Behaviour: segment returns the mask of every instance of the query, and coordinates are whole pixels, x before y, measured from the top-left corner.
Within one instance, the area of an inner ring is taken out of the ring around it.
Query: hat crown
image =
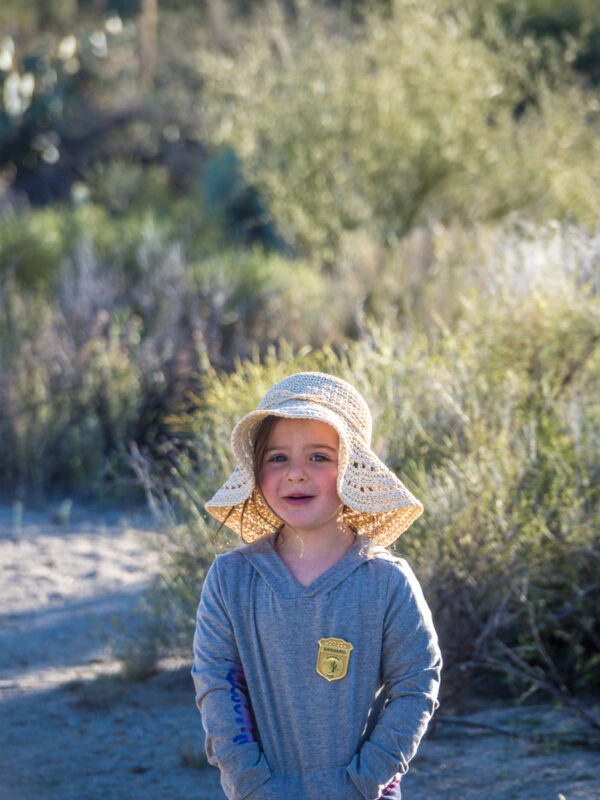
[[[345,423],[351,427],[353,431],[366,445],[370,446],[372,431],[372,419],[367,403],[352,385],[340,378],[317,372],[304,372],[289,376],[273,386],[264,396],[258,405],[259,410],[276,409],[291,403],[303,402],[325,406],[343,418]]]

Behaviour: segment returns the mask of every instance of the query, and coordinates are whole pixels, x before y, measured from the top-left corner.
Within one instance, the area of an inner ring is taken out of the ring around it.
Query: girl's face
[[[271,429],[260,468],[260,487],[266,501],[276,515],[286,524],[299,531],[322,532],[336,526],[341,502],[337,493],[338,455],[339,438],[337,432],[328,424],[315,420],[282,418],[276,421]]]

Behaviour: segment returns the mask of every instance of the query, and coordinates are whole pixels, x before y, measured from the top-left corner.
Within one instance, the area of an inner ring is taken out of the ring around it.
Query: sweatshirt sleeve
[[[416,577],[405,561],[399,561],[390,583],[382,646],[382,676],[387,696],[386,702],[373,730],[347,768],[356,787],[367,800],[378,797],[397,776],[406,772],[437,705],[441,666],[441,656],[431,615]]]
[[[206,736],[205,747],[209,763],[219,768],[224,791],[229,800],[242,800],[267,781],[272,774],[256,738],[245,678],[236,647],[234,634],[223,596],[220,575],[220,557],[216,558],[206,577],[198,610],[194,646],[194,663],[192,672],[196,693],[196,702],[201,713]]]

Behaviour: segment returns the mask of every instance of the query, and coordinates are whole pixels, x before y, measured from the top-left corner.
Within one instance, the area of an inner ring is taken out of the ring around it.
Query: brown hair
[[[253,470],[255,486],[255,491],[260,492],[260,471],[271,432],[275,424],[281,418],[273,415],[268,415],[259,422],[254,435],[253,450]],[[241,531],[241,537],[243,540],[243,527],[245,514],[250,498],[247,498],[242,504],[240,525]],[[231,508],[225,518],[220,524],[215,535],[215,539],[226,524],[227,520],[234,509]]]
[[[260,480],[260,473],[265,453],[273,427],[281,418],[274,415],[267,415],[258,425],[254,436],[253,449],[253,468],[255,487],[255,492],[261,493],[264,502],[268,506],[261,489]],[[244,503],[240,525],[243,532],[243,518],[248,499]],[[276,534],[278,537],[280,529],[278,529]]]
[[[260,491],[260,473],[264,456],[268,443],[270,435],[275,424],[280,418],[274,415],[268,415],[258,424],[254,438],[253,461],[253,468],[255,485]]]

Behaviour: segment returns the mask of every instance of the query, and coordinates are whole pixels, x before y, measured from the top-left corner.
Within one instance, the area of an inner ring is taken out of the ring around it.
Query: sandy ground
[[[224,800],[215,771],[204,762],[200,718],[195,708],[187,654],[164,659],[157,674],[140,683],[122,680],[110,643],[136,625],[135,607],[157,568],[156,556],[147,544],[152,526],[142,513],[100,512],[74,508],[67,525],[54,521],[52,511],[15,513],[12,508],[0,507],[0,800]],[[544,705],[513,709],[487,703],[472,708],[462,721],[493,723],[521,733],[519,738],[498,735],[485,729],[440,721],[423,745],[403,783],[404,800],[600,800],[600,750],[554,743],[532,743],[533,732],[576,729],[578,724],[562,711]]]

